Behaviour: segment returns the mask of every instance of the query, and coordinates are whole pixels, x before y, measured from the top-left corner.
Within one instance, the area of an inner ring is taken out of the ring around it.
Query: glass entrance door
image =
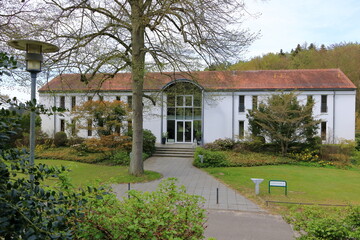
[[[192,121],[185,120],[177,120],[176,123],[176,142],[181,143],[188,143],[192,142],[193,137],[192,135],[193,133],[192,128],[193,130],[193,125]]]

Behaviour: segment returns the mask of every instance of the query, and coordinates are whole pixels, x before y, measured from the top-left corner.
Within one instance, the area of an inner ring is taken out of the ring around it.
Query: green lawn
[[[143,182],[150,181],[161,178],[161,174],[155,172],[149,171],[145,171],[145,175],[141,177],[134,177],[128,173],[128,168],[123,166],[109,166],[93,164],[89,164],[70,161],[58,160],[52,160],[36,159],[34,163],[42,163],[46,164],[50,166],[60,166],[62,165],[68,167],[71,171],[69,175],[71,182],[74,186],[83,186],[91,183],[95,181],[114,183],[126,183]]]
[[[248,197],[259,200],[254,195],[254,184],[249,178],[263,178],[264,180],[260,185],[260,193],[259,197],[263,200],[311,203],[340,204],[360,204],[360,169],[356,168],[349,170],[336,169],[312,167],[285,165],[279,165],[275,166],[244,167],[222,168],[209,168],[204,170],[216,177]],[[271,194],[268,193],[268,180],[286,180],[288,184],[288,196],[284,196],[284,188],[271,188]]]

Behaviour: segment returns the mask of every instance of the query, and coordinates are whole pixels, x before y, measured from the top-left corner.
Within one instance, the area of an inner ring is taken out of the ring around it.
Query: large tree
[[[281,149],[283,156],[287,153],[289,145],[296,142],[313,141],[318,128],[319,121],[314,119],[312,112],[314,102],[311,97],[308,98],[306,104],[300,104],[295,93],[291,92],[292,93],[284,93],[274,94],[270,96],[264,101],[260,103],[257,109],[250,110],[247,116],[249,120],[250,130],[254,136],[260,136],[271,142],[276,143]]]
[[[104,78],[109,77],[120,71],[131,70],[132,74],[133,104],[133,155],[130,166],[130,174],[139,175],[143,174],[142,151],[142,140],[143,108],[142,104],[143,90],[146,69],[186,71],[197,69],[199,63],[213,63],[231,61],[238,56],[257,36],[242,28],[241,21],[245,13],[243,0],[95,0],[63,0],[21,1],[16,0],[5,3],[0,1],[0,21],[7,24],[1,30],[3,39],[26,37],[50,41],[59,45],[61,50],[58,54],[53,55],[52,60],[64,71],[79,71],[82,75],[85,82],[91,81],[95,73],[107,73]]]

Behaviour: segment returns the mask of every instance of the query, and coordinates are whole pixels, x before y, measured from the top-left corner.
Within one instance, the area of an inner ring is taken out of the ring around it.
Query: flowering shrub
[[[293,158],[298,161],[305,162],[318,162],[320,159],[318,153],[318,151],[314,150],[305,149],[305,150],[299,153],[291,153],[290,152],[289,157]]]

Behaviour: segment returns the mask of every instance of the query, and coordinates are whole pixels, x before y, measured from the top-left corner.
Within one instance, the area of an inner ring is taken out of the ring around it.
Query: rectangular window
[[[245,134],[244,123],[244,121],[239,121],[239,139],[240,139],[244,138]]]
[[[104,100],[104,96],[99,96],[99,101],[103,102]]]
[[[239,98],[239,112],[245,112],[245,103],[244,99],[245,101],[245,97],[244,95],[240,95]]]
[[[61,108],[65,108],[65,96],[60,96],[60,106]]]
[[[87,98],[87,102],[88,100],[89,102],[93,100],[93,97],[92,96],[88,96]]]
[[[73,110],[76,106],[76,96],[72,96],[71,99],[71,109]]]
[[[120,96],[116,96],[116,100],[119,101],[121,101],[121,97]]]
[[[257,109],[258,101],[258,96],[254,96],[256,95],[252,96],[252,107],[253,111],[255,109]]]
[[[92,119],[88,119],[87,122],[87,126],[88,136],[92,136]]]
[[[64,119],[60,119],[60,130],[61,132],[65,132],[65,120]]]
[[[71,135],[74,136],[76,135],[76,123],[75,119],[72,119],[71,122]]]
[[[132,109],[132,96],[127,96],[127,103],[130,109],[131,107]]]
[[[325,141],[327,136],[326,134],[327,130],[326,132],[327,128],[327,122],[321,122],[321,139]]]
[[[321,95],[321,113],[326,113],[327,111],[327,95]]]

